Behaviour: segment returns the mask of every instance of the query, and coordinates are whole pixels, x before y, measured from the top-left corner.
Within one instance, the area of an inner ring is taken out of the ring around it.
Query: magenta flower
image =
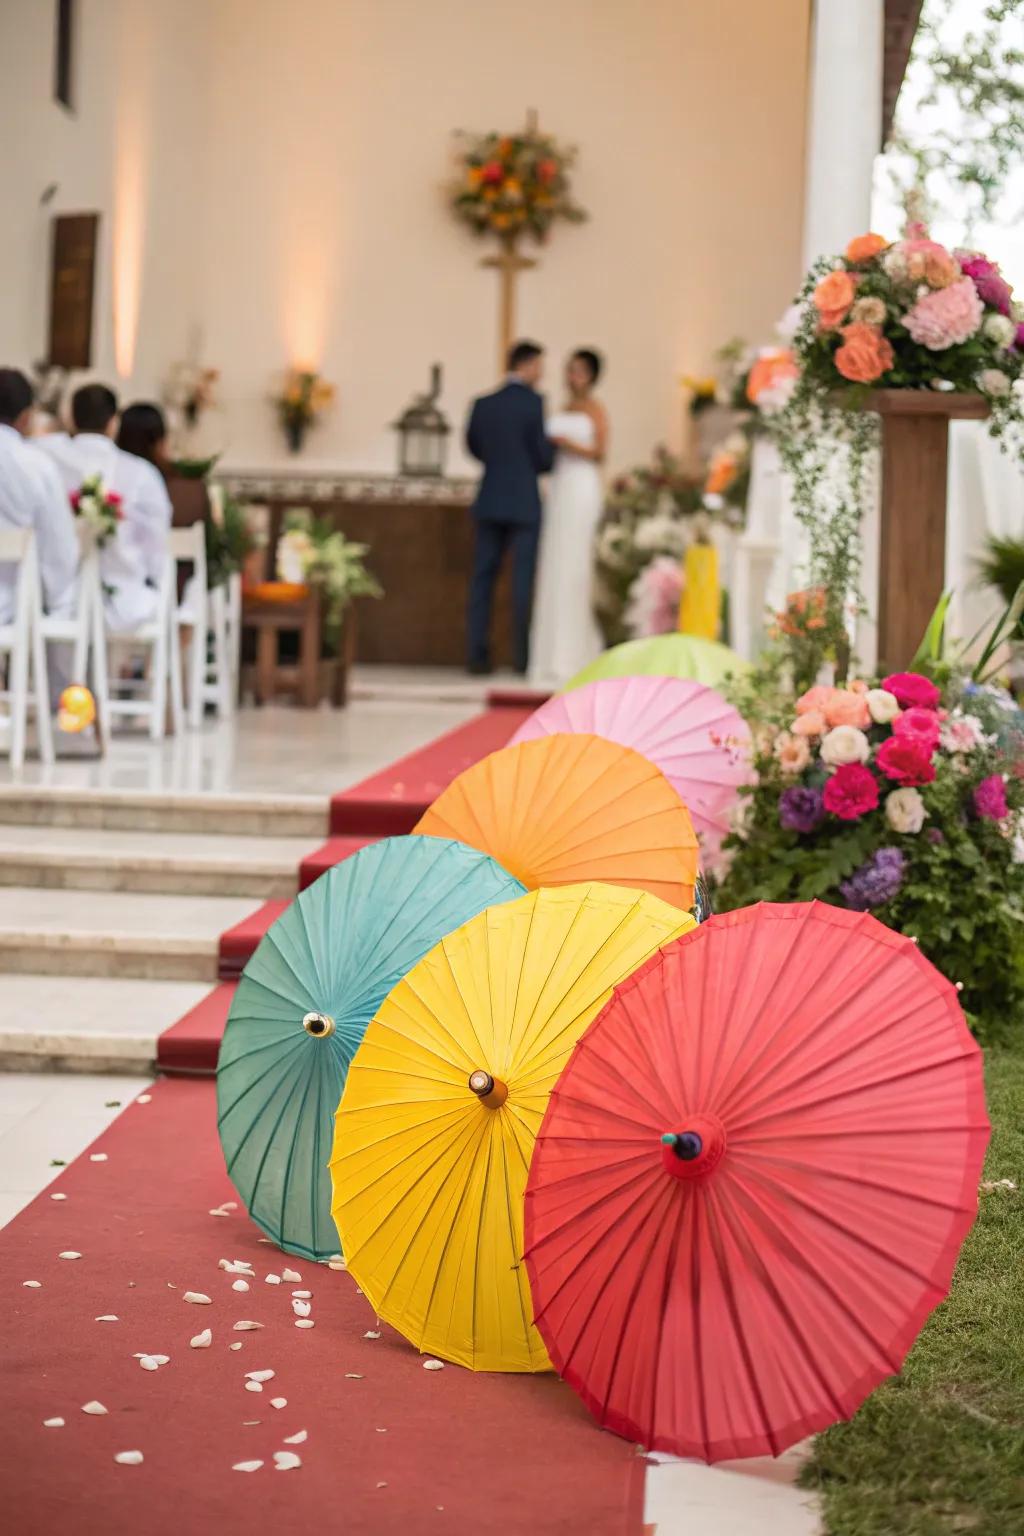
[[[1003,277],[997,264],[977,252],[957,251],[956,255],[965,276],[970,278],[981,300],[1005,315],[1011,314],[1012,289]]]
[[[973,796],[973,804],[976,815],[981,819],[1002,820],[1008,815],[1008,806],[1006,796],[1006,786],[1000,774],[994,774],[980,781],[975,790]]]

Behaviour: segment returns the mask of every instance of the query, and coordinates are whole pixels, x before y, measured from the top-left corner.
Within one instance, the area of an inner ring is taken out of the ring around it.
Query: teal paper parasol
[[[336,865],[299,896],[268,931],[243,973],[226,1025],[217,1072],[218,1128],[228,1173],[254,1222],[281,1248],[312,1260],[336,1254],[339,1240],[331,1214],[330,1158],[334,1117],[351,1060],[373,1015],[397,981],[446,935],[488,907],[523,895],[525,888],[489,856],[458,842],[419,836],[387,838]]]

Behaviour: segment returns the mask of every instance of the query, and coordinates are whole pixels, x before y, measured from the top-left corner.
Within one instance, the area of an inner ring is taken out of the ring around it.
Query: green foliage
[[[924,188],[936,206],[966,209],[967,222],[994,217],[1007,180],[1024,158],[1024,0],[999,0],[976,6],[971,26],[963,36],[955,36],[949,24],[954,7],[950,0],[927,0],[912,50],[908,77],[897,105],[894,127],[885,156],[898,188]]]
[[[346,609],[357,597],[382,597],[383,589],[364,563],[369,546],[349,540],[327,518],[314,516],[309,510],[294,510],[286,517],[284,537],[293,539],[294,547],[299,551],[305,580],[321,589],[324,600],[324,637],[329,651],[336,647],[340,637]]]
[[[206,480],[212,472],[220,457],[219,453],[205,458],[194,458],[184,457],[173,460],[171,467],[174,473],[186,479],[201,480]]]
[[[962,1249],[949,1298],[932,1313],[899,1374],[874,1392],[855,1416],[817,1437],[801,1481],[820,1496],[828,1536],[1009,1536],[1024,1529],[1024,1293],[1024,1195],[1019,1188],[1024,1161],[1024,1057],[1018,1052],[987,1052],[986,1093],[993,1130],[975,1224]]]
[[[225,583],[232,574],[240,571],[255,542],[248,524],[245,507],[235,498],[214,488],[211,492],[211,515],[207,518],[205,527],[206,543],[207,583],[210,590]],[[220,505],[219,514],[216,507],[219,499]]]
[[[990,536],[987,541],[985,554],[978,562],[979,576],[985,584],[997,590],[1007,604],[1012,603],[1024,583],[1024,540],[1010,537],[1004,538]],[[1024,620],[1018,620],[1015,637],[1024,639]]]

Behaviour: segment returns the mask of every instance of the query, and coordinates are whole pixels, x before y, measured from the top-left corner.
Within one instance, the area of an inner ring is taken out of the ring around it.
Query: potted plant
[[[308,508],[289,511],[277,550],[277,573],[279,580],[290,583],[304,583],[319,590],[323,609],[322,664],[325,674],[322,692],[338,705],[346,701],[348,675],[355,655],[355,617],[352,605],[357,597],[382,597],[382,589],[364,562],[369,546],[349,540],[324,517],[316,517]]]

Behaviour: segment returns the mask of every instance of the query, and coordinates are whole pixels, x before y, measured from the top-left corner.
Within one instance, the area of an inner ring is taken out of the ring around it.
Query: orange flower
[[[843,340],[834,357],[836,368],[844,378],[857,383],[873,383],[892,367],[894,360],[894,353],[891,345],[878,328],[861,323],[853,323],[842,328],[841,333]]]
[[[751,368],[746,389],[747,398],[754,404],[762,392],[786,380],[798,377],[799,369],[795,362],[791,350],[779,349],[758,358]]]
[[[733,455],[723,451],[715,454],[711,461],[704,489],[705,495],[722,495],[736,479],[739,465]]]
[[[467,185],[470,190],[475,191],[479,189],[483,179],[483,172],[481,167],[477,166],[471,166],[467,168],[466,177]]]
[[[492,227],[497,230],[507,230],[511,224],[511,217],[509,213],[499,211],[492,214],[491,221]]]
[[[778,629],[785,635],[794,636],[824,627],[826,607],[826,593],[822,586],[791,593],[787,598],[785,610],[776,615]]]
[[[825,714],[819,709],[811,709],[802,714],[792,723],[791,730],[793,734],[800,737],[817,736],[823,735],[828,728]]]
[[[864,697],[850,689],[834,689],[824,706],[824,712],[829,726],[833,728],[840,726],[850,726],[865,730],[871,723],[870,711]]]
[[[879,235],[874,233],[867,233],[850,241],[845,252],[846,259],[853,264],[861,264],[867,262],[887,248],[889,242]]]
[[[818,312],[821,329],[835,329],[846,316],[854,300],[857,281],[856,277],[842,270],[829,273],[820,280],[813,293],[813,302]]]

